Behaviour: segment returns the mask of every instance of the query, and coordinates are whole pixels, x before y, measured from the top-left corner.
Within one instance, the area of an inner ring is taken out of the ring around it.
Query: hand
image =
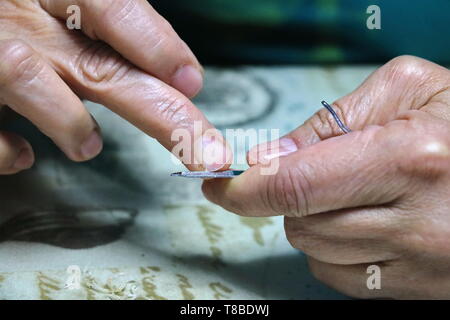
[[[354,92],[334,103],[334,108],[353,132],[343,135],[328,112],[324,108],[297,129],[281,139],[280,147],[273,149],[273,142],[251,150],[248,156],[250,163],[256,163],[244,174],[230,181],[218,180],[204,181],[203,191],[208,199],[235,213],[248,216],[264,216],[285,215],[285,230],[289,243],[307,254],[311,272],[320,280],[347,295],[364,298],[450,298],[450,70],[418,58],[405,56],[394,59],[375,72]],[[367,267],[374,264],[381,268],[381,290],[369,290],[366,284],[368,278]],[[274,175],[259,175],[260,167],[267,163],[267,159],[281,154],[279,171]]]
[[[167,22],[144,0],[2,0],[0,4],[0,105],[7,105],[16,112],[27,118],[49,137],[74,161],[83,161],[95,157],[103,147],[98,125],[85,108],[79,98],[84,98],[103,104],[156,139],[169,150],[175,145],[170,136],[175,128],[183,128],[191,132],[194,139],[201,138],[203,132],[195,133],[193,129],[194,120],[201,122],[203,131],[213,127],[185,96],[193,97],[202,87],[202,68],[192,53]],[[30,167],[34,160],[32,148],[23,138],[11,133],[0,132],[0,174],[11,174]],[[66,28],[67,8],[71,5],[79,5],[81,13],[81,31]],[[205,167],[213,171],[221,166],[217,163],[188,164],[188,168],[193,170]]]

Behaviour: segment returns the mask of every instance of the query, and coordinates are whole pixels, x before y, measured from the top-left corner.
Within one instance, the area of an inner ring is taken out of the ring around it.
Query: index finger
[[[51,61],[61,76],[79,96],[104,105],[149,135],[156,139],[165,147],[179,157],[190,170],[204,170],[215,171],[229,167],[232,157],[232,152],[222,136],[191,101],[177,90],[137,68],[121,57],[109,47],[101,43],[96,43],[87,39],[86,47],[75,47],[68,53],[64,51],[57,51],[47,52]]]
[[[102,40],[106,42],[124,57],[140,68],[177,89],[190,98],[194,96],[201,90],[203,83],[203,69],[189,48],[179,37],[168,22],[155,11],[147,1],[143,0],[40,0],[42,7],[51,14],[60,18],[67,19],[71,12],[69,8],[74,5],[80,7],[80,15],[81,27],[84,33],[94,40]]]

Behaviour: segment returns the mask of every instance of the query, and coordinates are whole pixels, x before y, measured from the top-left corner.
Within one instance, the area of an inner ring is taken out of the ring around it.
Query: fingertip
[[[27,169],[31,168],[34,163],[35,159],[33,150],[30,144],[23,138],[13,133],[5,132],[0,132],[0,174],[14,174]]]
[[[89,160],[95,158],[101,151],[103,147],[103,140],[99,131],[98,129],[94,130],[82,144],[81,147],[81,154],[84,160]]]
[[[213,179],[204,179],[201,187],[203,195],[204,195],[206,199],[212,202],[213,202],[210,196],[211,180]]]
[[[211,202],[215,204],[219,204],[220,203],[219,198],[220,194],[223,194],[224,186],[225,188],[224,183],[228,182],[223,179],[207,179],[203,181],[202,187],[202,191],[206,199]]]
[[[202,71],[195,67],[190,65],[184,65],[177,70],[172,79],[171,85],[185,95],[186,97],[191,98],[195,97],[201,90],[203,87],[203,75]]]
[[[214,179],[203,182],[202,187],[203,194],[208,201],[221,207],[230,212],[244,216],[248,214],[246,211],[245,207],[255,201],[255,199],[248,198],[241,192],[243,187],[242,183],[246,183],[244,181],[240,181],[238,177],[231,179]]]
[[[33,165],[35,160],[34,153],[31,148],[32,147],[23,147],[18,153],[18,155],[15,161],[14,160],[13,168],[22,171],[20,170],[25,170],[30,169]]]
[[[77,146],[73,146],[69,147],[59,145],[61,149],[66,155],[69,159],[75,162],[83,162],[91,160],[100,154],[103,148],[103,141],[99,128],[95,128],[82,143]]]
[[[233,152],[230,146],[219,131],[214,128],[209,128],[196,140],[193,147],[195,163],[199,164],[199,170],[204,170],[213,172],[227,170],[233,162]]]

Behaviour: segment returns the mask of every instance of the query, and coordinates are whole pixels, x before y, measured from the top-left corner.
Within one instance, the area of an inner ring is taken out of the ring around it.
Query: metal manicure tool
[[[171,176],[175,176],[189,178],[233,178],[243,173],[245,171],[239,170],[229,170],[225,171],[218,172],[202,171],[191,171],[172,173]]]
[[[244,172],[243,170],[228,170],[226,171],[213,172],[207,171],[189,171],[172,173],[171,176],[181,177],[188,178],[198,178],[202,179],[209,178],[233,178],[238,176]],[[346,134],[352,131],[345,125],[337,114],[330,105],[326,101],[321,101],[322,105],[331,113],[334,119],[341,130]]]

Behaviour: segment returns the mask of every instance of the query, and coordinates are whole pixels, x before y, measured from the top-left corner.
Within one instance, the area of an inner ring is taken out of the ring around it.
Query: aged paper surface
[[[280,299],[344,298],[337,293],[314,280],[308,271],[304,255],[291,247],[285,238],[282,218],[241,218],[207,202],[200,192],[201,181],[172,178],[168,174],[184,168],[171,162],[170,154],[153,140],[105,108],[88,102],[88,107],[102,127],[105,143],[104,152],[96,159],[84,164],[71,163],[45,137],[29,125],[24,125],[24,136],[31,141],[37,156],[37,163],[32,170],[15,176],[0,177],[0,299]],[[195,102],[220,129],[233,128],[279,128],[283,134],[298,126],[318,109],[322,100],[332,101],[354,89],[374,68],[370,67],[324,69],[315,67],[301,68],[274,68],[208,69],[205,89]]]

